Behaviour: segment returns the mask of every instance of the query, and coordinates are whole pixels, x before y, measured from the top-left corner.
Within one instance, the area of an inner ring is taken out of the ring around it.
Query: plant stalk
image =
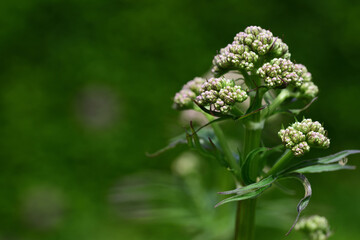
[[[237,208],[236,215],[235,236],[235,240],[254,240],[255,218],[256,202],[256,198],[237,202]],[[254,149],[260,147],[262,128],[263,130],[263,125],[261,122],[261,116],[259,112],[251,116],[250,122],[245,125],[245,139],[243,149],[243,159]],[[250,169],[250,176],[256,176],[258,172],[258,166],[251,166]],[[253,98],[251,99],[251,103],[253,102],[257,103],[261,106],[261,100],[262,96],[258,94]]]
[[[274,165],[266,175],[266,177],[276,173],[285,168],[290,163],[294,156],[292,151],[288,149],[287,149],[283,155],[281,157]]]
[[[242,201],[237,202],[237,207],[235,233],[235,240],[250,240],[254,239],[255,216],[256,202],[256,198],[252,199],[250,199]]]
[[[261,115],[262,120],[263,119],[272,115],[275,111],[285,100],[291,96],[291,92],[289,90],[285,89],[283,89],[273,101],[268,107],[269,108],[265,109]]]

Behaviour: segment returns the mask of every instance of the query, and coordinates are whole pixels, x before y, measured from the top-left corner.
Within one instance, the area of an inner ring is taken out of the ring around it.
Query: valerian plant
[[[235,239],[250,240],[254,238],[254,227],[256,204],[257,197],[279,180],[286,179],[297,179],[304,185],[305,195],[300,201],[297,207],[298,215],[288,234],[296,224],[300,214],[308,205],[312,192],[311,186],[304,173],[317,173],[354,168],[343,163],[343,159],[352,154],[360,153],[358,150],[347,150],[324,157],[312,159],[306,159],[306,153],[313,149],[325,149],[330,147],[330,140],[327,133],[322,124],[309,118],[297,120],[289,126],[278,130],[280,146],[264,146],[262,139],[262,134],[266,121],[271,117],[284,113],[297,115],[311,105],[318,93],[318,87],[313,83],[311,74],[304,65],[296,63],[292,60],[288,47],[280,38],[275,36],[269,31],[257,26],[250,26],[235,36],[233,42],[222,48],[212,61],[212,76],[208,79],[197,77],[185,84],[181,90],[174,96],[174,108],[181,111],[191,109],[204,114],[209,121],[207,125],[212,126],[212,134],[202,134],[201,128],[195,129],[191,122],[189,132],[171,143],[171,147],[181,143],[187,143],[190,148],[196,150],[207,158],[215,159],[233,175],[237,189],[219,192],[224,195],[232,195],[219,202],[216,207],[229,202],[237,202],[235,233]],[[242,123],[245,133],[241,143],[241,149],[231,149],[228,140],[218,123],[225,120],[230,121],[236,121]],[[274,163],[268,161],[270,156],[277,152],[282,152]],[[301,109],[291,109],[289,103],[304,103]]]

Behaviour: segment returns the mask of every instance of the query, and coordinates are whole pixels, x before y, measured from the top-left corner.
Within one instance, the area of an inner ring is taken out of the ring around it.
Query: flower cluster
[[[270,88],[276,88],[285,87],[289,84],[299,87],[303,84],[304,80],[303,75],[304,75],[301,71],[297,69],[295,64],[291,61],[287,59],[280,58],[276,58],[272,60],[271,59],[270,63],[266,63],[260,68],[259,68],[257,72],[260,77],[264,79],[265,85]],[[307,75],[304,77],[308,77]]]
[[[301,156],[310,150],[310,146],[315,147],[328,148],[330,144],[330,140],[325,136],[326,132],[322,126],[318,121],[313,122],[311,119],[305,119],[301,122],[296,122],[289,127],[285,129],[280,130],[278,134],[282,140],[282,141],[286,148],[291,149],[295,156]]]
[[[213,107],[215,111],[218,111],[222,113],[227,113],[236,102],[241,102],[245,101],[248,97],[246,91],[242,90],[240,86],[236,85],[234,80],[225,78],[224,76],[220,78],[211,78],[204,82],[204,83],[201,87],[199,95],[195,98],[198,104],[204,106],[209,106]]]
[[[303,96],[309,98],[314,98],[318,93],[318,87],[312,82],[312,78],[311,74],[304,65],[300,64],[295,64],[295,69],[298,75],[303,78],[304,83],[301,85],[300,89],[299,89]]]
[[[330,227],[326,218],[316,215],[310,217],[301,219],[295,226],[295,230],[298,230],[303,232],[306,233],[311,240],[327,240],[331,233],[330,231]]]
[[[183,86],[182,90],[175,95],[174,100],[174,108],[179,110],[186,109],[191,109],[193,105],[193,101],[198,94],[202,85],[205,81],[205,79],[198,77],[196,77]]]
[[[289,58],[288,46],[284,43],[278,37],[274,37],[272,33],[269,31],[256,26],[251,26],[246,28],[244,32],[241,32],[236,35],[233,42],[220,50],[220,53],[214,57],[212,72],[216,75],[218,75],[229,70],[238,69],[249,71],[253,70],[260,56],[264,55],[268,53],[275,57],[280,57]]]

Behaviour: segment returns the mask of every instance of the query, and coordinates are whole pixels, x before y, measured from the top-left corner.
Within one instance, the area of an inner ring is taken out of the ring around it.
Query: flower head
[[[229,70],[240,69],[248,71],[253,70],[260,56],[267,54],[270,54],[274,57],[280,57],[289,58],[288,46],[284,43],[278,37],[274,37],[270,31],[257,26],[251,26],[246,28],[244,32],[241,32],[236,35],[233,42],[220,50],[220,53],[215,56],[213,60],[213,65],[212,72],[216,75]]]
[[[296,122],[289,127],[285,129],[280,130],[278,134],[286,148],[291,149],[295,156],[301,156],[306,152],[310,151],[310,147],[328,148],[330,144],[330,140],[326,136],[326,132],[322,126],[318,121],[313,122],[311,119],[305,119],[301,122]]]
[[[295,226],[295,230],[301,231],[308,235],[309,239],[314,240],[326,240],[331,235],[329,223],[325,217],[317,216],[319,215],[315,215],[307,218],[302,218]]]
[[[200,89],[202,85],[205,81],[205,79],[198,77],[197,77],[185,84],[180,92],[176,93],[175,97],[174,98],[174,108],[180,110],[187,109],[191,109],[193,105],[193,101],[198,94]]]
[[[257,72],[260,77],[264,79],[265,85],[270,88],[276,88],[285,87],[289,84],[299,87],[302,85],[304,80],[302,76],[302,72],[297,70],[294,63],[287,59],[280,58],[276,58],[267,63],[266,63],[260,68],[259,68]]]
[[[236,102],[242,102],[246,100],[248,96],[247,97],[246,91],[242,90],[241,86],[236,85],[234,80],[225,78],[224,76],[220,78],[211,78],[204,82],[200,89],[199,94],[196,98],[197,104],[204,106],[211,106],[217,111],[223,113],[227,113]]]

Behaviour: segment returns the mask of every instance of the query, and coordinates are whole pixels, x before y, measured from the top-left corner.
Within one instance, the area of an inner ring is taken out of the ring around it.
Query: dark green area
[[[306,112],[306,116],[324,122],[331,139],[331,147],[326,153],[332,153],[345,149],[360,149],[360,117],[360,5],[358,1],[309,1],[217,1],[125,0],[121,1],[67,0],[24,0],[14,1],[0,1],[0,160],[0,239],[102,239],[189,239],[182,229],[168,224],[159,225],[139,224],[123,220],[116,215],[109,201],[110,191],[123,176],[149,169],[169,171],[172,160],[181,150],[176,150],[153,159],[147,158],[144,153],[163,147],[168,139],[184,131],[178,121],[178,113],[171,109],[173,95],[186,82],[196,76],[200,76],[209,70],[213,56],[232,39],[234,35],[249,25],[259,25],[282,37],[289,46],[294,60],[307,66],[320,90],[318,101]],[[332,239],[356,239],[360,234],[357,220],[360,216],[359,170],[308,176],[313,184],[313,195],[308,212],[327,216],[335,234]],[[258,239],[281,239],[285,232],[263,227],[258,233]],[[283,195],[275,191],[263,197],[269,199]],[[352,156],[350,161],[360,167],[359,156]],[[270,131],[267,139],[277,139],[275,132]],[[303,193],[299,186],[299,196]]]

